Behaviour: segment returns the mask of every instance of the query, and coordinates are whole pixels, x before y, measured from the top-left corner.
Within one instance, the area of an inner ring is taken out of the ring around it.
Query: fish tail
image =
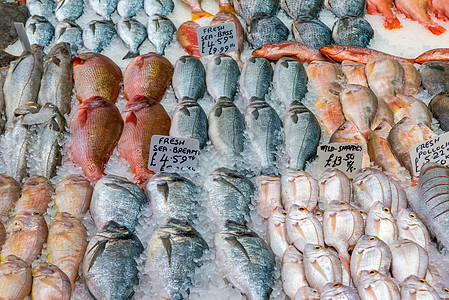
[[[192,20],[196,20],[206,17],[212,17],[214,16],[210,13],[203,10],[196,12],[192,12]]]
[[[139,57],[139,53],[138,52],[134,52],[130,51],[121,59],[123,60],[137,57],[138,55]]]
[[[446,30],[445,28],[439,25],[434,24],[432,25],[428,25],[425,27],[435,35],[440,35],[447,31]]]
[[[222,11],[226,11],[230,12],[234,14],[236,14],[236,12],[234,8],[233,8],[231,4],[228,4],[224,5],[219,5],[219,10]]]
[[[395,17],[391,19],[386,19],[384,23],[384,28],[388,29],[389,30],[399,29],[403,27],[400,22],[398,18],[396,17]]]

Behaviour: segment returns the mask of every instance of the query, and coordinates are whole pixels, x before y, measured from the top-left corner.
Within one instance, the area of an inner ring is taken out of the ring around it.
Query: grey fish
[[[55,8],[55,1],[53,0],[28,0],[30,1],[26,1],[26,5],[31,16],[35,15],[37,16],[41,16],[48,19],[49,18],[53,15],[53,12]]]
[[[148,19],[147,28],[148,38],[151,43],[156,47],[156,52],[159,54],[164,55],[166,47],[170,44],[173,39],[173,37],[176,32],[176,27],[170,19],[163,15],[157,14],[151,15]]]
[[[142,206],[148,201],[145,195],[139,187],[125,178],[113,175],[106,175],[96,183],[92,196],[90,207],[90,212],[97,228],[109,221],[114,221],[122,225],[126,226],[129,230],[134,231]]]
[[[247,30],[247,39],[253,48],[259,48],[266,44],[287,40],[289,33],[288,29],[280,19],[275,16],[271,16],[264,14],[256,14],[250,21]]]
[[[99,53],[100,52],[109,45],[116,34],[116,30],[112,24],[108,22],[95,20],[88,23],[87,27],[83,30],[83,40],[85,47],[91,51]]]
[[[134,19],[125,18],[120,20],[117,24],[117,31],[118,35],[127,46],[129,50],[127,54],[122,59],[126,59],[133,58],[139,56],[139,48],[140,46],[146,38],[147,34],[145,26],[136,20]]]
[[[362,17],[364,16],[366,4],[366,0],[348,0],[344,1],[338,0],[325,0],[325,4],[338,18],[342,17],[346,15]]]
[[[275,90],[277,94],[285,106],[288,107],[294,100],[299,102],[304,98],[307,91],[307,74],[304,67],[300,62],[295,59],[286,57],[280,59],[276,64],[274,72],[274,78],[273,82]]]
[[[248,22],[252,18],[258,13],[264,13],[268,15],[275,16],[279,8],[279,0],[233,0],[233,5],[237,13],[241,16]]]
[[[273,70],[270,62],[266,59],[262,57],[255,57],[253,56],[248,59],[244,65],[242,71],[240,78],[240,92],[245,102],[248,103],[251,101],[251,98],[258,99],[264,99],[271,85],[271,81],[273,76]]]
[[[199,142],[200,149],[203,149],[206,145],[208,138],[208,126],[207,117],[202,107],[194,100],[190,100],[186,99],[179,102],[175,108],[172,118],[169,136],[197,139]]]
[[[61,20],[56,27],[55,34],[57,39],[56,43],[66,42],[70,44],[71,51],[74,56],[78,54],[78,50],[83,47],[82,30],[80,26],[73,21],[67,20]]]
[[[174,9],[174,4],[173,0],[144,0],[144,9],[147,15],[150,16],[156,14],[165,15],[165,16],[172,12]]]
[[[37,133],[36,137],[37,151],[35,158],[34,158],[37,162],[38,174],[49,179],[56,175],[56,167],[61,164],[62,158],[61,148],[63,135],[64,135],[66,125],[66,121],[64,117],[60,112],[56,105],[50,103],[46,103],[37,114],[27,115],[23,118],[22,125],[37,125]]]
[[[33,53],[24,52],[16,61],[11,62],[4,84],[3,89],[5,104],[6,119],[8,122],[12,122],[14,115],[14,111],[16,108],[29,102],[36,102],[41,82],[41,79],[43,71],[43,48],[39,45],[33,45],[34,51]]]
[[[280,4],[286,13],[295,20],[300,17],[305,16],[309,16],[315,18],[317,17],[323,5],[323,0],[280,0]]]
[[[209,61],[207,66],[206,81],[207,90],[216,103],[220,97],[225,97],[232,101],[233,101],[237,90],[238,79],[240,71],[238,66],[235,60],[229,56],[224,54],[215,54]]]
[[[292,30],[294,39],[316,49],[320,49],[322,47],[327,46],[332,44],[332,31],[322,22],[318,19],[308,16],[299,16],[292,24]]]
[[[84,10],[84,1],[82,0],[58,0],[57,5],[55,11],[55,15],[58,20],[58,21],[69,20],[75,20],[77,19],[83,14]]]
[[[111,14],[116,10],[118,2],[118,0],[89,0],[89,3],[94,12],[101,16],[107,21],[111,20]]]
[[[118,14],[123,18],[129,18],[133,17],[137,14],[139,10],[143,9],[144,5],[144,0],[118,0],[117,9]]]
[[[449,62],[443,61],[432,61],[423,63],[419,71],[422,77],[422,85],[431,95],[435,95],[441,93],[449,93]]]
[[[433,115],[433,117],[437,119],[440,125],[440,128],[446,132],[449,131],[449,93],[442,93],[437,95],[433,98],[432,99],[429,104],[429,107]]]
[[[168,217],[193,222],[198,217],[199,205],[196,200],[200,190],[193,182],[182,176],[176,173],[160,172],[154,175],[148,182],[146,185],[145,192],[149,200],[153,213],[157,217]]]
[[[343,16],[338,19],[334,24],[332,31],[332,37],[336,44],[341,45],[345,45],[355,47],[367,47],[374,35],[374,31],[370,24],[364,19],[360,17],[352,16]]]
[[[175,64],[173,77],[172,84],[176,98],[180,101],[187,100],[197,100],[203,97],[206,88],[206,84],[205,80],[206,76],[206,72],[202,62],[197,58],[193,56],[186,55],[180,57]]]
[[[215,148],[221,155],[231,157],[240,157],[243,150],[245,141],[244,134],[245,127],[244,118],[239,110],[232,101],[223,97],[216,103],[209,113],[208,122],[209,126],[208,131],[208,136]]]
[[[62,42],[55,45],[48,54],[45,59],[44,68],[41,84],[38,96],[38,103],[42,105],[49,102],[57,106],[62,115],[69,114],[71,109],[71,101],[73,85],[73,75],[71,59],[70,43]]]
[[[293,101],[290,105],[290,107],[286,114],[284,123],[285,133],[285,149],[289,158],[289,162],[290,168],[304,170],[306,162],[316,155],[316,151],[321,135],[321,131],[320,126],[316,118],[309,109],[297,101]]]
[[[250,216],[250,208],[251,200],[255,190],[254,186],[250,180],[238,172],[227,168],[219,168],[210,173],[207,177],[204,184],[204,188],[208,194],[208,206],[213,213],[218,224],[223,224],[226,220],[230,220],[241,223],[248,220]]]
[[[144,250],[143,246],[137,236],[130,231],[124,226],[112,221],[106,224],[93,236],[88,245],[83,264],[83,275],[90,294],[96,299],[100,300],[118,300],[131,299],[134,293],[134,286],[138,284],[138,270],[136,260]]]
[[[54,35],[54,28],[52,24],[48,20],[43,17],[39,16],[31,16],[27,21],[25,26],[26,28],[26,32],[29,38],[30,44],[36,44],[40,45],[44,47],[49,44],[52,39]]]
[[[277,113],[268,103],[263,100],[255,100],[248,105],[245,114],[245,118],[248,134],[252,147],[256,153],[261,167],[261,174],[266,175],[273,175],[278,173],[276,166],[277,156],[278,150],[282,144],[282,140],[281,131],[282,123]]]
[[[270,247],[253,231],[245,225],[239,224],[232,221],[227,221],[225,225],[214,237],[214,242],[216,253],[216,261],[221,272],[225,280],[229,282],[250,300],[265,300],[270,298],[270,295],[275,282],[275,257]]]
[[[199,232],[186,221],[172,218],[167,218],[153,234],[148,244],[147,250],[148,254],[146,261],[145,273],[148,275],[153,285],[157,287],[155,290],[163,292],[165,294],[151,293],[154,298],[164,297],[167,299],[187,299],[193,282],[192,278],[195,274],[195,269],[202,265],[202,257],[204,253],[209,247]]]

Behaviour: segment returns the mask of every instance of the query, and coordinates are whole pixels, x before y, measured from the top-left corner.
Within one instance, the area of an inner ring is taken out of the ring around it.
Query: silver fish
[[[282,206],[281,201],[281,178],[278,176],[270,176],[262,175],[258,176],[256,181],[257,183],[258,197],[257,201],[256,206],[258,212],[264,219],[268,219],[273,211],[277,206]]]
[[[289,16],[295,20],[302,17],[302,16],[306,16],[317,17],[323,5],[323,1],[319,0],[280,0],[280,5]]]
[[[307,74],[303,65],[295,59],[286,57],[280,59],[276,64],[274,71],[274,77],[273,82],[274,88],[277,94],[281,100],[285,107],[287,107],[294,101],[300,102],[304,97],[307,91]]]
[[[313,158],[316,154],[317,147],[319,143],[321,132],[320,126],[314,114],[306,107],[297,101],[293,101],[290,105],[290,107],[286,114],[284,122],[285,134],[285,149],[289,158],[289,167],[295,169],[304,170],[306,162]]]
[[[165,294],[152,293],[153,297],[166,297],[172,299],[184,299],[188,297],[190,287],[194,284],[192,278],[194,275],[195,269],[201,265],[201,260],[204,252],[208,249],[208,245],[199,232],[186,221],[172,218],[167,218],[153,234],[148,244],[147,250],[148,254],[145,267],[145,272],[149,277],[156,291],[160,291]]]
[[[111,19],[111,14],[116,10],[118,2],[118,0],[89,0],[90,7],[94,10],[94,12],[103,17],[105,21],[110,21]]]
[[[38,103],[43,106],[47,103],[51,103],[57,106],[62,115],[69,114],[71,110],[71,99],[73,87],[73,73],[72,69],[70,43],[62,42],[55,45],[45,58],[44,67],[38,98]]]
[[[275,16],[271,16],[264,14],[257,14],[252,17],[248,24],[247,29],[247,39],[251,46],[256,49],[261,47],[266,44],[283,41],[287,40],[289,34],[289,30],[280,19]]]
[[[136,20],[128,18],[125,18],[120,20],[117,24],[117,34],[127,46],[129,50],[127,54],[122,59],[127,59],[137,57],[139,54],[139,48],[147,36],[147,32],[145,26]]]
[[[85,47],[91,51],[99,53],[110,44],[112,40],[116,35],[116,30],[113,25],[108,22],[102,21],[93,20],[87,24],[87,27],[83,30],[83,34],[82,36]]]
[[[197,139],[201,150],[205,147],[208,140],[208,126],[207,117],[202,107],[194,100],[183,100],[178,103],[172,116],[170,131],[169,135],[176,137],[188,138]]]
[[[26,27],[26,31],[31,45],[36,44],[40,45],[44,47],[47,46],[52,39],[54,35],[54,28],[52,24],[45,18],[40,16],[35,15],[30,17],[27,21],[25,27]]]
[[[318,290],[312,288],[307,286],[299,288],[295,295],[294,300],[318,300],[320,299],[320,295],[318,291]]]
[[[193,56],[186,55],[180,57],[175,64],[173,77],[172,82],[173,89],[176,97],[178,101],[189,100],[194,100],[196,101],[203,97],[206,87],[205,76],[206,78],[206,72],[202,62],[197,58]]]
[[[393,242],[398,239],[398,230],[396,222],[389,208],[384,206],[381,202],[377,202],[373,204],[367,216],[365,230],[365,234],[376,236],[389,245]]]
[[[319,190],[317,181],[311,175],[304,171],[293,170],[288,168],[284,172],[281,179],[282,183],[282,204],[287,211],[290,209],[293,204],[306,207],[308,211],[313,212],[316,208],[319,195]]]
[[[228,220],[225,225],[214,237],[214,241],[217,264],[224,278],[229,282],[250,300],[263,299],[269,299],[273,287],[275,282],[275,276],[274,272],[275,266],[275,257],[269,246],[253,231],[244,225],[236,223]]]
[[[291,206],[291,207],[287,215],[286,223],[288,242],[296,247],[300,251],[304,253],[304,250],[307,244],[315,244],[324,245],[324,238],[322,226],[316,216],[305,208],[295,204]]]
[[[163,218],[168,217],[182,220],[186,220],[191,223],[197,218],[197,213],[199,210],[199,205],[196,199],[198,197],[200,190],[193,182],[182,176],[176,173],[160,172],[154,175],[148,182],[145,189],[147,197],[149,200],[153,213],[156,217]]]
[[[83,47],[82,31],[81,27],[77,25],[74,21],[67,20],[63,20],[56,25],[55,34],[57,40],[56,43],[66,42],[70,44],[71,51],[74,56],[78,54],[78,50]]]
[[[163,15],[157,14],[148,17],[147,30],[148,38],[151,43],[156,47],[156,53],[163,55],[165,52],[165,48],[170,44],[173,39],[173,37],[176,32],[176,27],[170,19]]]
[[[322,47],[327,46],[332,44],[332,31],[322,22],[318,19],[308,15],[304,15],[297,18],[292,24],[292,32],[295,40],[303,43],[311,47],[319,50]]]
[[[320,296],[320,299],[325,300],[359,300],[360,298],[355,289],[345,285],[343,285],[340,283],[329,283],[324,286],[324,287],[322,292]]]
[[[97,228],[100,228],[101,226],[109,221],[114,221],[127,227],[127,230],[133,231],[137,223],[141,208],[147,201],[146,196],[138,186],[122,177],[111,175],[105,176],[96,183],[91,200],[90,209],[91,214]]]
[[[319,189],[318,209],[325,210],[328,204],[329,203],[334,200],[345,201],[351,204],[352,200],[352,187],[351,182],[345,173],[337,169],[327,169],[322,174],[318,181]]]
[[[364,211],[369,211],[373,204],[378,201],[382,203],[386,207],[390,208],[392,196],[389,179],[386,174],[381,171],[377,169],[371,168],[365,168],[357,171],[352,183],[354,198],[354,204]]]
[[[414,275],[410,275],[402,284],[401,289],[400,294],[401,292],[401,300],[424,299],[430,299],[439,300],[441,299],[436,290],[423,279]]]
[[[143,9],[144,5],[144,0],[119,0],[117,6],[117,11],[119,15],[123,18],[129,18],[133,17],[137,14],[139,10]]]
[[[364,16],[366,4],[366,0],[341,1],[333,0],[325,0],[325,5],[338,17],[342,17],[346,15],[362,17]]]
[[[84,1],[82,0],[58,0],[57,5],[55,11],[55,15],[58,20],[58,21],[62,22],[64,20],[75,20],[77,19],[83,14],[84,10]]]
[[[248,21],[258,13],[265,13],[269,15],[275,15],[279,8],[279,0],[233,0],[233,5],[237,13],[241,16],[247,21]]]
[[[237,90],[238,81],[239,73],[240,73],[239,68],[235,60],[229,56],[224,54],[215,54],[209,61],[207,67],[206,80],[207,90],[216,103],[221,97],[225,97],[233,101],[235,95]]]
[[[134,287],[138,282],[138,272],[136,260],[144,250],[143,246],[138,237],[131,232],[124,226],[120,225],[113,221],[109,221],[93,236],[88,245],[85,257],[83,263],[83,276],[89,291],[96,299],[113,299],[117,300],[130,299],[134,293]]]
[[[54,7],[55,9],[55,1],[53,0],[30,0],[26,2],[26,5],[28,9],[29,15],[34,16],[34,15],[41,16],[48,19],[49,18],[53,15]]]
[[[174,5],[173,0],[144,0],[144,9],[147,15],[150,16],[156,14],[165,15],[165,16],[172,12],[174,9]]]
[[[365,270],[361,272],[360,278],[360,282],[357,286],[357,290],[361,299],[366,300],[384,299],[393,300],[401,300],[399,290],[397,286],[392,279],[385,275],[375,270]]]
[[[336,44],[341,45],[345,45],[355,47],[367,47],[374,35],[374,31],[370,24],[366,20],[361,17],[354,16],[348,15],[339,18],[334,24],[332,31],[332,37]]]
[[[273,70],[269,61],[262,57],[256,57],[252,56],[244,64],[240,78],[240,92],[245,102],[248,103],[250,102],[252,98],[257,99],[264,99],[270,87],[273,74]]]
[[[420,278],[424,278],[426,274],[429,260],[427,251],[423,248],[414,242],[410,240],[401,240],[401,239],[394,242],[389,245],[392,255],[392,262],[391,269],[393,277],[397,279],[399,282],[403,282],[406,278],[412,275],[418,276]]]
[[[274,254],[281,259],[285,251],[289,245],[287,241],[287,235],[285,222],[287,213],[281,206],[277,206],[272,212],[267,222],[267,230],[270,246]]]
[[[407,239],[413,241],[425,249],[429,246],[430,242],[430,236],[428,231],[426,227],[417,216],[417,214],[413,212],[406,208],[403,208],[398,214],[396,218],[397,222],[399,237],[401,239]]]
[[[305,276],[305,272],[303,264],[303,255],[291,244],[285,251],[282,257],[281,276],[283,289],[287,296],[292,300],[295,296],[295,295],[299,288],[304,287],[308,287],[308,283]]]

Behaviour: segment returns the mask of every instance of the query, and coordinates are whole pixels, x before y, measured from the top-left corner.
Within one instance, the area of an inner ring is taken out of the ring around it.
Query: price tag
[[[199,152],[199,141],[195,139],[180,138],[160,135],[153,135],[151,141],[148,169],[155,172],[162,171],[196,170],[197,164],[197,159]]]
[[[444,166],[449,166],[449,132],[432,139],[427,140],[422,143],[410,147],[410,156],[413,167],[413,172],[415,176],[419,176],[420,171],[423,165],[428,162],[434,162],[440,164]]]
[[[361,145],[356,143],[333,143],[329,144],[323,144],[318,147],[317,152],[319,157],[317,165],[317,168],[323,171],[328,168],[335,168],[345,173],[349,178],[353,178],[355,173],[358,169],[362,168],[362,163],[364,148],[365,147]]]
[[[18,22],[14,22],[14,25],[17,32],[19,38],[22,44],[23,49],[26,51],[31,53],[32,51],[32,49],[23,23]]]
[[[238,45],[237,41],[236,28],[234,22],[230,22],[209,26],[201,27],[197,28],[197,35],[200,54],[201,56],[205,56],[222,53],[231,52],[237,50]]]

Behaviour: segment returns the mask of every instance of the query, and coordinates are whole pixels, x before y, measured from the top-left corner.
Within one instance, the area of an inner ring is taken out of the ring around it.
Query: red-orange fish
[[[428,127],[423,123],[419,123],[418,125],[421,130],[422,130],[423,134],[425,140],[436,138],[438,136],[431,130],[432,129]]]
[[[415,60],[416,63],[420,63],[420,64],[424,63],[428,61],[449,61],[449,48],[438,48],[430,50],[429,50],[425,52],[418,56]]]
[[[315,107],[317,114],[318,119],[328,134],[332,134],[345,122],[345,118],[343,113],[343,109],[340,100],[339,96],[329,92],[321,94],[315,103]]]
[[[152,52],[138,56],[133,59],[128,65],[124,73],[124,93],[127,100],[132,99],[137,96],[144,96],[156,101],[159,102],[161,101],[169,85],[170,85],[174,70],[172,64],[164,56]]]
[[[96,181],[105,175],[104,168],[108,160],[120,137],[123,127],[123,121],[119,111],[113,103],[101,97],[93,97],[83,102],[74,115],[69,125],[72,136],[71,144],[68,151],[69,157],[73,162],[80,165],[89,181]]]
[[[277,42],[266,44],[260,48],[254,50],[252,54],[255,56],[260,56],[266,58],[270,60],[278,60],[283,57],[287,56],[289,57],[293,57],[301,62],[309,62],[317,60],[320,61],[325,61],[326,59],[319,51],[300,42],[290,41],[280,41],[282,42]]]
[[[219,0],[219,7],[220,11],[228,11],[234,14],[236,14],[236,12],[232,5],[230,0]]]
[[[239,66],[243,66],[243,62],[240,58],[240,54],[244,51],[244,30],[239,20],[236,15],[231,12],[227,10],[222,10],[215,15],[210,24],[214,25],[233,22],[235,25],[238,45],[238,49],[235,51],[226,53],[235,59]]]
[[[75,88],[80,103],[92,97],[99,96],[115,103],[121,89],[122,75],[121,69],[109,58],[101,54],[89,52],[80,54],[72,60]]]
[[[181,24],[177,31],[177,38],[182,47],[185,49],[188,54],[193,56],[199,59],[201,58],[197,37],[197,30],[200,26],[199,24],[193,21],[186,21],[185,23]]]
[[[331,45],[320,48],[320,52],[326,57],[333,61],[340,62],[344,60],[349,60],[361,63],[366,64],[375,58],[390,58],[398,60],[407,62],[414,63],[414,60],[400,57],[388,54],[377,50],[360,47],[355,47],[339,45]]]
[[[192,20],[196,20],[205,17],[212,17],[213,15],[208,12],[204,11],[201,6],[201,0],[181,0],[185,3],[189,5],[191,10],[192,16]]]
[[[355,62],[348,60],[344,60],[341,64],[341,68],[344,75],[348,84],[355,84],[362,85],[368,87],[367,79],[365,73],[365,65],[360,63]]]
[[[436,35],[440,35],[446,31],[446,29],[431,20],[428,12],[430,8],[430,0],[395,0],[395,4],[399,11],[400,11],[404,14],[409,18],[413,20],[417,21],[425,26],[431,32]]]
[[[373,15],[379,14],[383,16],[385,20],[384,25],[385,28],[389,30],[403,28],[400,22],[393,12],[393,0],[367,0],[367,13]]]
[[[40,213],[45,213],[47,209],[48,205],[52,199],[53,190],[53,186],[47,178],[37,175],[33,175],[25,181],[22,190],[22,195],[17,202],[15,207],[16,213],[20,214],[28,212],[29,213],[39,212]]]
[[[405,62],[400,62],[404,70],[404,79],[402,93],[403,95],[412,96],[418,93],[418,91],[422,81],[422,77],[418,70],[412,64]]]
[[[147,98],[142,96],[136,96],[127,103],[123,112],[123,116],[125,120],[125,124],[123,132],[118,144],[118,149],[122,157],[128,161],[134,174],[138,184],[143,184],[155,173],[148,170],[148,163],[151,140],[153,135],[168,135],[170,130],[171,122],[170,118],[162,105],[156,101]]]
[[[327,91],[331,85],[331,83],[340,78],[342,74],[339,64],[329,62],[325,61],[314,61],[309,64],[306,69],[308,82],[310,86],[314,89],[319,89],[320,94]]]
[[[445,21],[449,21],[449,1],[447,0],[432,0],[431,3],[431,11],[437,18]]]

